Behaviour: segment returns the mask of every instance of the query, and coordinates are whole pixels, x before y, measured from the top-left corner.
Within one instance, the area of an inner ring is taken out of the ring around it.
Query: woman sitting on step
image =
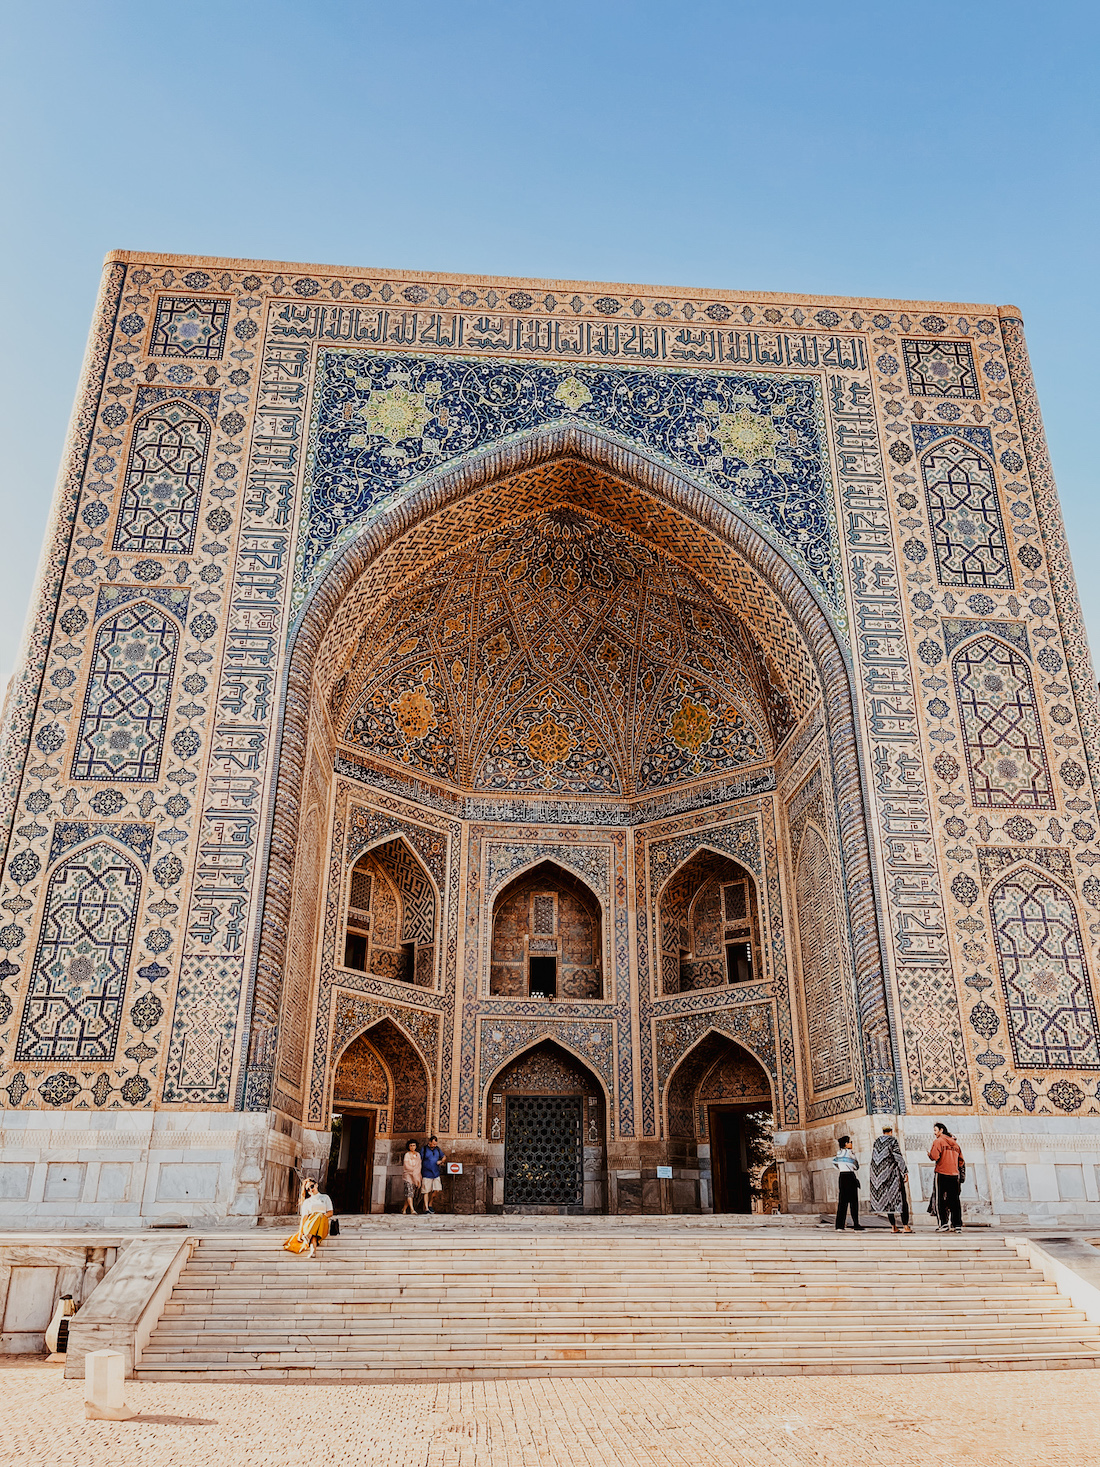
[[[299,1227],[283,1244],[284,1249],[299,1254],[307,1250],[311,1258],[315,1256],[317,1240],[328,1237],[333,1208],[330,1198],[319,1191],[316,1183],[308,1179],[304,1183],[300,1206],[301,1220]]]

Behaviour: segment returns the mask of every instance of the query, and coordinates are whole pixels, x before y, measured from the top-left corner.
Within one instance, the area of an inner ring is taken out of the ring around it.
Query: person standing
[[[935,1177],[939,1223],[938,1232],[958,1233],[962,1227],[961,1204],[961,1186],[965,1176],[965,1163],[958,1142],[943,1123],[936,1123],[934,1127],[934,1139],[927,1156],[935,1162]]]
[[[902,1232],[911,1232],[909,1203],[906,1188],[907,1166],[900,1144],[891,1127],[884,1127],[881,1135],[874,1141],[870,1169],[870,1208],[874,1212],[886,1215],[894,1233],[899,1231],[895,1215],[900,1211]]]
[[[422,1164],[420,1152],[416,1141],[410,1138],[403,1159],[404,1202],[402,1212],[415,1215],[415,1200],[421,1189],[422,1179]]]
[[[441,1169],[446,1160],[446,1155],[438,1145],[438,1136],[432,1135],[421,1153],[422,1173],[421,1188],[424,1199],[424,1212],[430,1215],[433,1211],[431,1203],[432,1195],[442,1191]]]
[[[837,1230],[844,1230],[846,1215],[850,1210],[853,1230],[864,1230],[859,1221],[859,1199],[858,1194],[860,1185],[857,1175],[859,1163],[851,1148],[851,1138],[846,1135],[839,1138],[837,1155],[832,1160],[838,1172],[838,1202],[835,1225]]]

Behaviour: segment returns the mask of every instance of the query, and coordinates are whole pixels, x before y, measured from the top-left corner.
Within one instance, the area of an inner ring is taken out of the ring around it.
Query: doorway
[[[333,1117],[333,1135],[330,1159],[328,1191],[336,1213],[369,1213],[371,1209],[371,1187],[377,1118],[374,1110],[366,1113],[343,1113]]]
[[[510,1095],[507,1099],[505,1129],[504,1200],[505,1207],[543,1207],[580,1210],[584,1203],[583,1102],[580,1096],[543,1095],[539,1096]]]
[[[745,1107],[711,1106],[709,1110],[709,1130],[714,1194],[713,1209],[716,1213],[734,1213],[747,1214],[752,1212],[752,1193],[750,1169],[748,1112]]]

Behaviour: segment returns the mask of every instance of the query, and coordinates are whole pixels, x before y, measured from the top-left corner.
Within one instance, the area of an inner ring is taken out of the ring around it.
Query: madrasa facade
[[[1018,309],[450,276],[115,252],[106,261],[22,655],[4,710],[0,919],[0,1203],[9,1226],[245,1225],[294,1207],[300,1175],[322,1176],[344,1211],[400,1206],[400,1151],[436,1131],[451,1163],[443,1204],[459,1212],[697,1213],[747,1210],[752,1128],[770,1115],[777,1161],[770,1197],[786,1212],[819,1212],[836,1192],[828,1160],[844,1131],[864,1154],[883,1123],[902,1134],[915,1198],[928,1194],[926,1151],[937,1118],[961,1137],[972,1217],[1100,1220],[1098,714],[1095,682]]]

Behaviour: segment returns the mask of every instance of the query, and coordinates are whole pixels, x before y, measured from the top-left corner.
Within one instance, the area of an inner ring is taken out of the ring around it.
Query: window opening
[[[535,893],[533,900],[533,933],[542,936],[553,936],[555,931],[554,915],[554,895],[549,893]]]
[[[366,970],[367,940],[365,936],[349,931],[346,936],[344,967],[362,972]]]
[[[743,882],[728,884],[723,887],[725,912],[725,921],[728,923],[748,921],[748,907],[747,884]]]
[[[554,998],[556,994],[557,968],[557,958],[541,956],[529,958],[529,992],[531,996]]]
[[[752,981],[752,946],[750,941],[726,943],[727,978],[730,983],[740,983]]]

